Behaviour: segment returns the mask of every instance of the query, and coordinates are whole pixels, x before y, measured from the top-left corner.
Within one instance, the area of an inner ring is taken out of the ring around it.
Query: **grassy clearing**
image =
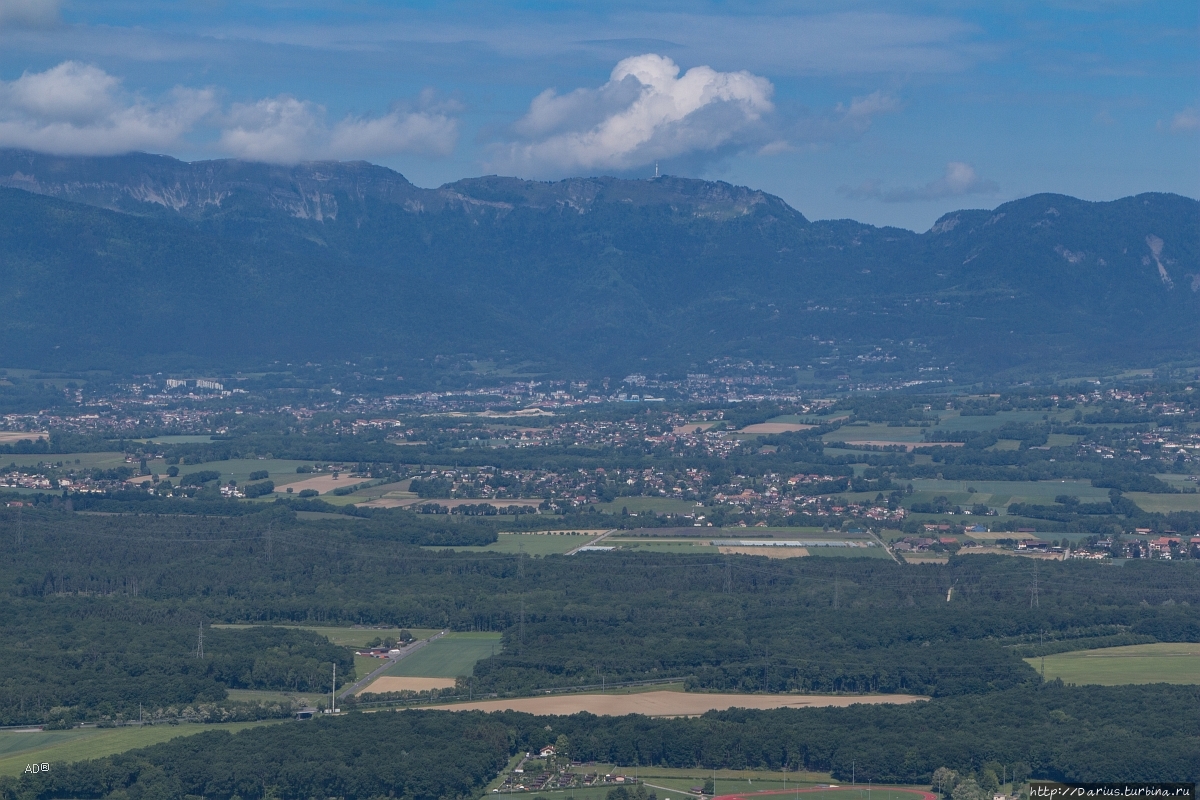
[[[514,554],[522,551],[529,555],[542,556],[565,553],[574,548],[586,543],[600,534],[558,534],[540,535],[500,533],[496,542],[485,546],[461,546],[455,547],[433,546],[424,546],[428,550],[442,550],[449,549],[462,552],[488,552]]]
[[[657,513],[690,514],[703,509],[693,501],[662,497],[620,497],[611,502],[594,504],[597,510],[607,513],[619,513],[623,507],[633,514],[651,511]]]
[[[1083,437],[1078,435],[1062,434],[1048,434],[1048,439],[1046,445],[1050,447],[1057,447],[1072,446],[1078,443]]]
[[[1200,684],[1200,643],[1155,643],[1149,644],[1062,653],[1045,657],[1045,675],[1048,680],[1057,677],[1068,683],[1110,685],[1159,683],[1186,684]],[[1029,664],[1040,671],[1041,659],[1025,659]]]
[[[0,774],[19,775],[28,763],[40,762],[71,762],[98,758],[154,744],[176,738],[216,730],[235,732],[243,729],[277,722],[276,721],[246,723],[162,725],[105,729],[90,729],[28,733],[0,732]]]
[[[137,469],[138,463],[126,464],[124,453],[116,452],[94,452],[90,453],[3,455],[4,464],[14,463],[18,466],[34,466],[40,463],[55,463],[62,462],[73,467],[90,469],[95,468],[109,469],[114,467],[127,466]],[[150,464],[165,464],[161,460]],[[78,459],[79,465],[75,464]]]
[[[933,479],[913,479],[914,494],[904,499],[905,506],[920,502],[930,502],[940,496],[945,496],[951,503],[967,506],[979,503],[998,508],[1004,507],[1011,503],[1052,504],[1056,496],[1064,494],[1078,497],[1082,502],[1103,502],[1108,500],[1108,489],[1093,487],[1088,481],[956,481]]]
[[[449,634],[431,643],[418,652],[406,657],[385,673],[389,676],[426,677],[452,678],[471,675],[476,662],[490,656],[501,649],[501,633],[463,632]]]
[[[830,557],[853,558],[875,558],[890,559],[891,557],[882,547],[877,546],[865,548],[845,548],[823,547],[808,547],[809,557]]]
[[[316,626],[297,624],[285,624],[275,626],[313,631],[325,637],[335,644],[348,647],[362,648],[375,638],[398,638],[401,629],[397,628],[388,629]],[[407,629],[418,639],[427,638],[439,631],[431,629],[415,629]],[[249,628],[256,626],[241,624],[217,624],[212,627],[235,629]]]
[[[616,546],[624,549],[635,550],[639,552],[650,552],[683,555],[709,555],[717,553],[718,549],[708,544],[712,539],[695,540],[683,539],[615,539],[611,537],[603,541],[601,546]]]
[[[1132,500],[1145,511],[1152,512],[1168,513],[1178,511],[1200,511],[1200,493],[1192,494],[1165,494],[1134,492],[1128,492],[1125,496]]]
[[[296,693],[277,691],[228,689],[228,698],[233,701],[246,702],[293,702],[308,705],[322,697],[322,693]],[[339,675],[339,686],[342,680]]]
[[[870,424],[865,426],[856,425],[843,427],[825,434],[821,437],[825,441],[864,442],[870,441],[875,442],[921,443],[925,432],[932,429],[913,427],[890,427],[884,424]]]
[[[996,429],[1010,422],[1020,424],[1043,424],[1043,414],[1048,414],[1050,421],[1066,421],[1071,419],[1073,411],[1024,410],[1002,411],[992,416],[961,416],[958,411],[941,412],[938,428],[942,430],[963,431],[987,431]]]

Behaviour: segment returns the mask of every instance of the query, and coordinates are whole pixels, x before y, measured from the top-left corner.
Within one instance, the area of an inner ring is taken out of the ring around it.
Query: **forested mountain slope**
[[[1195,358],[1200,350],[1200,203],[1184,197],[1156,193],[1096,204],[1058,195],[1035,195],[991,210],[952,212],[923,234],[847,221],[810,221],[775,196],[727,184],[667,177],[640,181],[599,178],[543,183],[487,176],[423,190],[386,168],[360,163],[316,163],[285,167],[229,161],[187,163],[143,154],[106,158],[63,158],[0,150],[0,339],[6,363],[15,366],[153,368],[201,364],[239,366],[274,360],[383,357],[394,363],[462,354],[594,375],[627,370],[691,370],[720,355],[804,365],[837,345],[843,355],[878,346],[896,355],[895,371],[951,361],[961,369],[1036,371],[1154,364]]]

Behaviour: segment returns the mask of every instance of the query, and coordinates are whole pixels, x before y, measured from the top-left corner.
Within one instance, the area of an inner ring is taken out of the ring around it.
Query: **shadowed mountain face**
[[[315,163],[286,167],[230,161],[186,163],[154,155],[71,159],[0,150],[0,348],[5,366],[145,368],[190,364],[241,366],[276,359],[293,361],[380,356],[399,362],[466,354],[585,375],[632,370],[684,371],[721,356],[804,365],[837,351],[843,363],[865,353],[895,353],[890,370],[950,361],[967,372],[1037,373],[1188,360],[1200,352],[1200,203],[1175,195],[1149,194],[1101,204],[1042,194],[983,211],[949,213],[924,234],[845,221],[810,221],[772,195],[728,184],[675,178],[635,181],[600,178],[543,183],[488,176],[423,190],[391,170],[363,163]]]

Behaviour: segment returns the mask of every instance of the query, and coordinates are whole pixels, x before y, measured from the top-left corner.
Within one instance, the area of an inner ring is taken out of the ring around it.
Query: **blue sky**
[[[231,156],[283,162],[330,158],[367,160],[393,167],[424,187],[490,172],[542,179],[595,174],[650,176],[657,161],[662,172],[729,181],[776,193],[811,218],[847,218],[924,230],[943,212],[1049,191],[1101,201],[1150,190],[1200,196],[1200,5],[1193,2],[1046,0],[1042,2],[606,2],[319,2],[315,0],[156,2],[76,0],[0,0],[0,144],[63,153],[163,152],[190,160]]]

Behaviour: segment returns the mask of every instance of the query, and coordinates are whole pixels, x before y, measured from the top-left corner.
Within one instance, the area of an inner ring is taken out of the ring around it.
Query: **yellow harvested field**
[[[814,427],[813,425],[794,423],[784,423],[766,422],[749,425],[741,429],[739,433],[764,434],[774,434],[799,431],[808,430]]]
[[[14,443],[21,440],[39,440],[47,437],[47,432],[30,432],[8,431],[0,431],[0,444]]]
[[[868,695],[860,696],[717,694],[653,691],[633,694],[584,694],[483,701],[443,706],[430,706],[431,709],[458,711],[472,710],[491,711],[511,710],[540,715],[568,715],[584,712],[605,716],[640,714],[651,716],[696,716],[710,711],[737,708],[755,709],[841,707],[857,704],[901,704],[927,700],[926,697],[910,695]]]
[[[948,564],[949,557],[927,556],[914,556],[903,554],[903,561],[908,564],[936,564],[943,565]]]
[[[455,678],[406,677],[386,676],[377,679],[355,694],[395,692],[406,691],[426,691],[434,689],[454,688],[456,684]]]
[[[326,494],[336,489],[347,486],[351,486],[369,481],[368,477],[351,477],[346,473],[339,473],[339,477],[335,479],[333,474],[324,474],[287,484],[286,486],[277,486],[275,493],[285,493],[289,488],[295,493],[312,488],[322,494]]]
[[[808,549],[803,547],[786,547],[752,546],[747,547],[731,546],[718,547],[720,554],[740,554],[758,556],[765,556],[769,558],[784,559],[789,558],[802,557],[810,555]]]

